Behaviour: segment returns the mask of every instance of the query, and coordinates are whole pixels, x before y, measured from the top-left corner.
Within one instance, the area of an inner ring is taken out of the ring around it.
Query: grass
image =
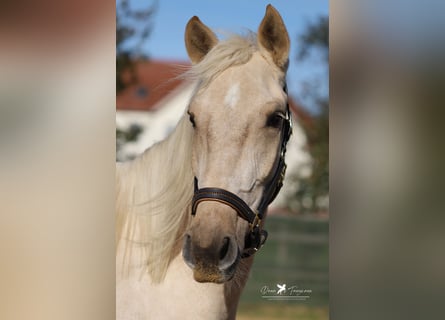
[[[288,304],[273,303],[265,303],[258,305],[260,304],[249,305],[245,304],[238,309],[237,320],[273,320],[277,319],[288,320],[325,320],[329,319],[329,311],[327,306],[322,306],[312,307],[296,304],[292,305]]]

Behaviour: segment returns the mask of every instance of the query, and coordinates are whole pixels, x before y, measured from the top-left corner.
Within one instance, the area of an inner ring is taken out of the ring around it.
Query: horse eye
[[[274,113],[268,116],[266,124],[267,127],[280,128],[282,125],[284,117],[281,113],[278,112],[274,112]]]
[[[195,128],[196,126],[194,114],[190,112],[188,112],[190,122],[191,122],[193,127]]]

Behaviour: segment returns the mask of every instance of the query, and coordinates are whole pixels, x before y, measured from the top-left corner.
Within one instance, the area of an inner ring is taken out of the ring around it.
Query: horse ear
[[[290,42],[288,33],[283,21],[279,13],[273,6],[269,4],[266,9],[265,15],[258,29],[258,39],[259,45],[268,51],[271,55],[276,65],[281,69],[286,70],[288,65],[289,52],[290,48]]]
[[[185,32],[185,43],[188,54],[193,64],[195,64],[201,61],[204,57],[218,42],[218,40],[216,36],[207,26],[203,24],[197,16],[193,16],[187,24]]]

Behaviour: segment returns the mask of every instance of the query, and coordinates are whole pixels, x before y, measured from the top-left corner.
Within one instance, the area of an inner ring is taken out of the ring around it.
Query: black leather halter
[[[250,231],[245,240],[245,247],[241,257],[245,258],[250,256],[260,249],[267,239],[267,231],[262,229],[262,220],[268,206],[275,198],[279,192],[283,184],[286,168],[285,160],[286,146],[292,132],[292,123],[291,112],[287,103],[286,112],[286,117],[284,118],[281,133],[281,140],[278,160],[276,160],[270,176],[264,190],[260,203],[256,210],[251,208],[238,196],[226,190],[218,188],[205,188],[199,189],[197,177],[194,180],[194,195],[192,201],[192,215],[195,215],[199,203],[206,201],[214,201],[222,203],[234,209],[240,217],[248,222],[250,227]],[[288,88],[284,87],[286,94]]]

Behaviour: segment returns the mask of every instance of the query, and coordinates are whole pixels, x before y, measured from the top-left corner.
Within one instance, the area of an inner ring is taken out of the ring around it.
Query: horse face
[[[263,27],[269,30],[264,34],[272,38],[271,25],[283,29],[282,21],[275,9],[268,9],[258,32],[259,50],[253,52],[247,62],[227,68],[199,87],[190,104],[188,112],[194,129],[192,161],[192,168],[200,188],[210,187],[223,189],[234,193],[252,208],[257,208],[261,200],[265,185],[271,175],[279,154],[282,122],[286,114],[287,96],[283,89],[286,63],[280,64],[283,55],[287,58],[289,48],[287,39],[287,46],[281,56],[276,57],[280,52],[279,48],[274,47],[273,39],[263,39]],[[183,254],[185,261],[193,270],[195,281],[221,283],[231,279],[235,274],[245,242],[246,237],[250,231],[248,222],[239,217],[236,211],[225,204],[214,201],[205,201],[199,204],[184,241]],[[187,47],[193,63],[199,63],[216,42],[213,33],[196,18],[191,18],[186,33],[186,38],[192,39]],[[193,48],[196,42],[207,38],[203,45]],[[288,37],[286,32],[279,35],[280,46],[284,40],[280,37]],[[192,33],[198,33],[200,37],[194,37]],[[195,49],[200,52],[189,52]]]

